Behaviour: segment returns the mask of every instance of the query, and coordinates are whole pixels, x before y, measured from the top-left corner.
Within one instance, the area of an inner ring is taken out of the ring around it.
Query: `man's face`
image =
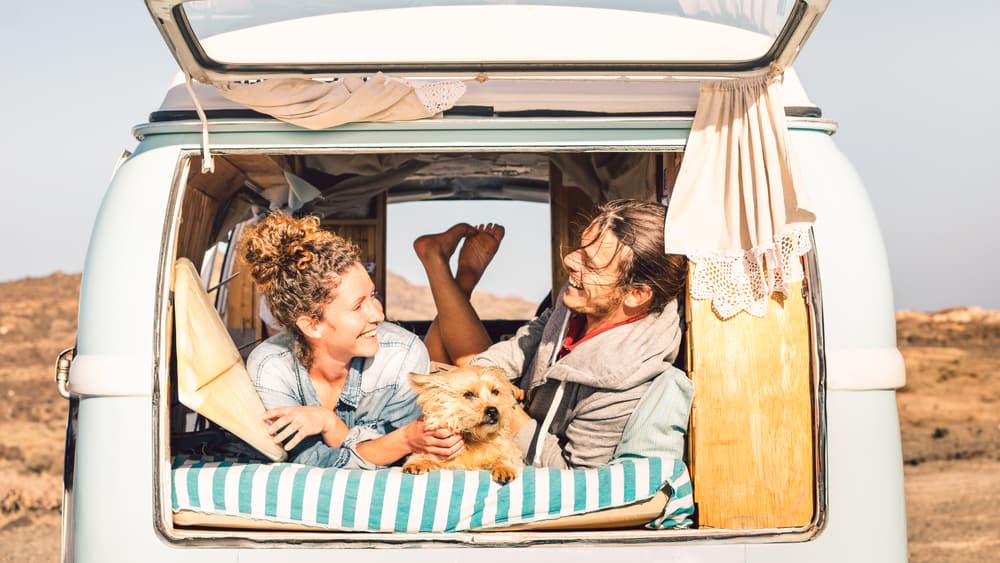
[[[623,293],[618,285],[622,255],[630,249],[623,247],[619,248],[619,238],[608,229],[601,233],[597,225],[591,224],[581,236],[583,246],[564,257],[564,264],[568,272],[568,287],[563,296],[563,303],[572,311],[596,319],[601,319],[608,316],[622,307]]]

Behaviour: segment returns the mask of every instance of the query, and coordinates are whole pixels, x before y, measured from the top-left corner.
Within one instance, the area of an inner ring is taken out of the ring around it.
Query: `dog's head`
[[[516,389],[507,378],[505,372],[498,368],[471,366],[464,366],[435,375],[410,374],[413,387],[418,395],[417,402],[422,408],[426,424],[431,427],[448,429],[454,432],[462,432],[466,440],[479,441],[485,440],[507,426],[510,415],[516,403]]]

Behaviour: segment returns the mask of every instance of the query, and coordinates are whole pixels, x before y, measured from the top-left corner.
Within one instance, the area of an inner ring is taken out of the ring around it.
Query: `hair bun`
[[[296,219],[276,212],[269,215],[256,225],[249,227],[243,239],[243,255],[250,267],[252,276],[264,291],[290,274],[310,268],[315,257],[314,253],[308,249],[308,242],[318,234],[320,221],[315,217]]]

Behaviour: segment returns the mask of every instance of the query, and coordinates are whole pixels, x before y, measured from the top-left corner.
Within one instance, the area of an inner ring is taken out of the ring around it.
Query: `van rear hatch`
[[[709,76],[722,77],[757,74],[788,68],[828,4],[828,0],[801,0],[786,2],[720,2],[713,0],[684,0],[660,3],[632,0],[609,2],[534,2],[530,5],[482,0],[424,2],[378,1],[285,2],[278,0],[145,0],[153,18],[183,71],[204,83],[280,77],[335,76],[381,72],[425,76],[528,75],[614,76],[631,75]]]

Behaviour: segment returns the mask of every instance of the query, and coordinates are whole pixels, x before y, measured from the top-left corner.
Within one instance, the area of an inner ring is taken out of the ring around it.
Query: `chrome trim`
[[[169,418],[170,388],[170,315],[172,311],[172,288],[173,267],[178,229],[180,224],[180,213],[190,168],[190,157],[200,154],[197,149],[181,151],[178,157],[171,193],[167,203],[159,256],[159,273],[157,277],[157,298],[155,302],[153,339],[152,408],[152,490],[153,522],[155,530],[164,538],[169,538],[172,531],[172,520],[169,516],[172,512],[170,484],[165,481],[171,474],[171,465],[169,456],[170,422]]]
[[[216,119],[210,121],[210,133],[247,133],[308,132],[315,135],[333,132],[360,131],[392,131],[472,129],[480,130],[499,129],[554,129],[559,128],[600,129],[624,128],[647,129],[691,129],[693,117],[659,117],[579,117],[554,119],[550,118],[499,117],[489,118],[448,118],[386,123],[353,123],[322,131],[308,131],[296,126],[273,119],[250,119],[246,118]],[[134,126],[131,131],[136,140],[143,140],[147,135],[188,133],[201,133],[201,123],[197,120],[179,120],[166,122],[153,122]],[[838,128],[838,123],[833,119],[806,117],[786,117],[786,125],[789,130],[822,131],[832,135]],[[579,147],[569,147],[564,150],[579,150]],[[498,146],[489,150],[507,150]]]
[[[815,529],[814,534],[818,534],[825,528],[829,507],[828,491],[829,485],[828,459],[827,384],[827,372],[825,342],[825,331],[821,279],[814,230],[809,228],[811,249],[805,256],[804,272],[805,288],[808,300],[811,337],[814,395],[814,431],[815,503],[816,511],[813,522]]]
[[[64,399],[70,399],[71,393],[69,381],[71,365],[76,353],[75,345],[61,351],[57,356],[54,367],[54,380],[56,384],[59,395]]]
[[[160,268],[154,340],[153,449],[153,527],[163,540],[175,546],[226,548],[269,548],[282,547],[329,548],[334,541],[340,549],[468,547],[498,548],[565,545],[572,548],[598,546],[651,546],[669,544],[732,544],[805,542],[813,539],[825,528],[828,511],[828,487],[825,349],[821,290],[814,238],[811,231],[813,249],[805,256],[805,295],[809,312],[813,387],[814,516],[808,524],[795,528],[652,530],[634,530],[519,532],[490,531],[441,534],[316,531],[302,532],[175,528],[171,517],[170,460],[167,449],[170,434],[169,418],[163,397],[169,398],[169,344],[166,331],[170,306],[162,297],[169,286],[182,206],[191,157],[199,154],[197,146],[181,151],[167,213],[160,252]],[[215,154],[299,154],[349,152],[400,152],[396,149],[282,148],[218,149]],[[422,147],[423,152],[472,152],[466,147]],[[485,147],[474,152],[508,150],[500,147]]]
[[[77,451],[79,397],[70,397],[68,403],[67,422],[64,446],[63,486],[61,508],[60,561],[67,563],[75,560],[74,549],[74,504],[75,470]]]

